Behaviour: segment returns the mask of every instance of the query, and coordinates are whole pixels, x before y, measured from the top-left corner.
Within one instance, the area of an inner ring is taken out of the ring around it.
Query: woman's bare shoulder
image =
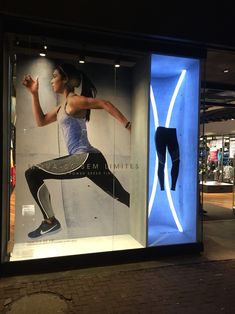
[[[86,109],[83,105],[86,100],[86,97],[75,94],[71,95],[71,94],[67,97],[67,101],[66,110],[69,114],[73,115],[77,115],[82,116],[86,114]]]
[[[83,108],[85,103],[87,103],[88,99],[88,97],[83,96],[75,94],[70,94],[67,98],[67,103],[72,107],[80,108],[81,109],[85,109]]]

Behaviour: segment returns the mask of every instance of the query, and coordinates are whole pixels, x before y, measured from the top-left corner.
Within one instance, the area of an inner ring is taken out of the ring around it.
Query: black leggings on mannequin
[[[179,156],[179,147],[177,138],[176,129],[172,128],[158,127],[155,134],[155,141],[157,153],[159,161],[158,168],[158,176],[160,184],[161,190],[164,190],[164,171],[166,156],[166,147],[167,147],[172,160],[171,179],[171,190],[175,190],[177,180],[179,171],[179,165],[180,161]]]
[[[54,213],[51,205],[50,194],[44,182],[45,179],[74,179],[87,177],[108,194],[122,203],[129,206],[129,201],[130,195],[122,186],[118,180],[110,171],[104,156],[100,153],[86,153],[79,155],[70,155],[47,161],[32,167],[25,171],[25,175],[30,191],[42,212],[44,219],[50,218],[54,216]],[[83,155],[83,158],[79,157]]]

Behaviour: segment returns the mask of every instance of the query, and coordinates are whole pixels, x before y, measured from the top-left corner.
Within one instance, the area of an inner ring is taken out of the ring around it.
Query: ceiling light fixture
[[[20,45],[20,42],[18,38],[16,37],[15,41],[15,45],[18,46]]]
[[[115,61],[114,66],[115,68],[119,68],[120,66],[120,60],[118,59],[116,60]]]
[[[48,48],[46,44],[45,45],[45,40],[43,40],[42,48],[39,54],[41,57],[46,57],[46,52]]]
[[[79,58],[79,62],[80,64],[84,64],[85,62],[85,56],[81,55]]]
[[[224,69],[223,71],[224,73],[228,73],[229,71],[229,69]]]

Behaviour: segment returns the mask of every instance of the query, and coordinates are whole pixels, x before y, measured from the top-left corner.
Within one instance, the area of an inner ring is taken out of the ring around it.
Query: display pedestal
[[[207,193],[226,193],[233,192],[233,184],[220,182],[214,181],[208,181],[206,182],[200,182],[200,190]]]

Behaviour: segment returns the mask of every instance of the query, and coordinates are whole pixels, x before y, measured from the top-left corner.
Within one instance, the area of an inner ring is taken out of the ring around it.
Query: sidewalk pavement
[[[97,267],[36,275],[19,276],[4,278],[0,278],[0,313],[29,314],[65,313],[74,314],[80,313],[89,314],[114,314],[118,313],[135,314],[139,313],[148,314],[152,313],[163,314],[198,314],[235,313],[235,260],[208,261],[199,257],[181,257],[173,263],[171,259],[163,258],[157,261],[150,261],[102,267]]]

